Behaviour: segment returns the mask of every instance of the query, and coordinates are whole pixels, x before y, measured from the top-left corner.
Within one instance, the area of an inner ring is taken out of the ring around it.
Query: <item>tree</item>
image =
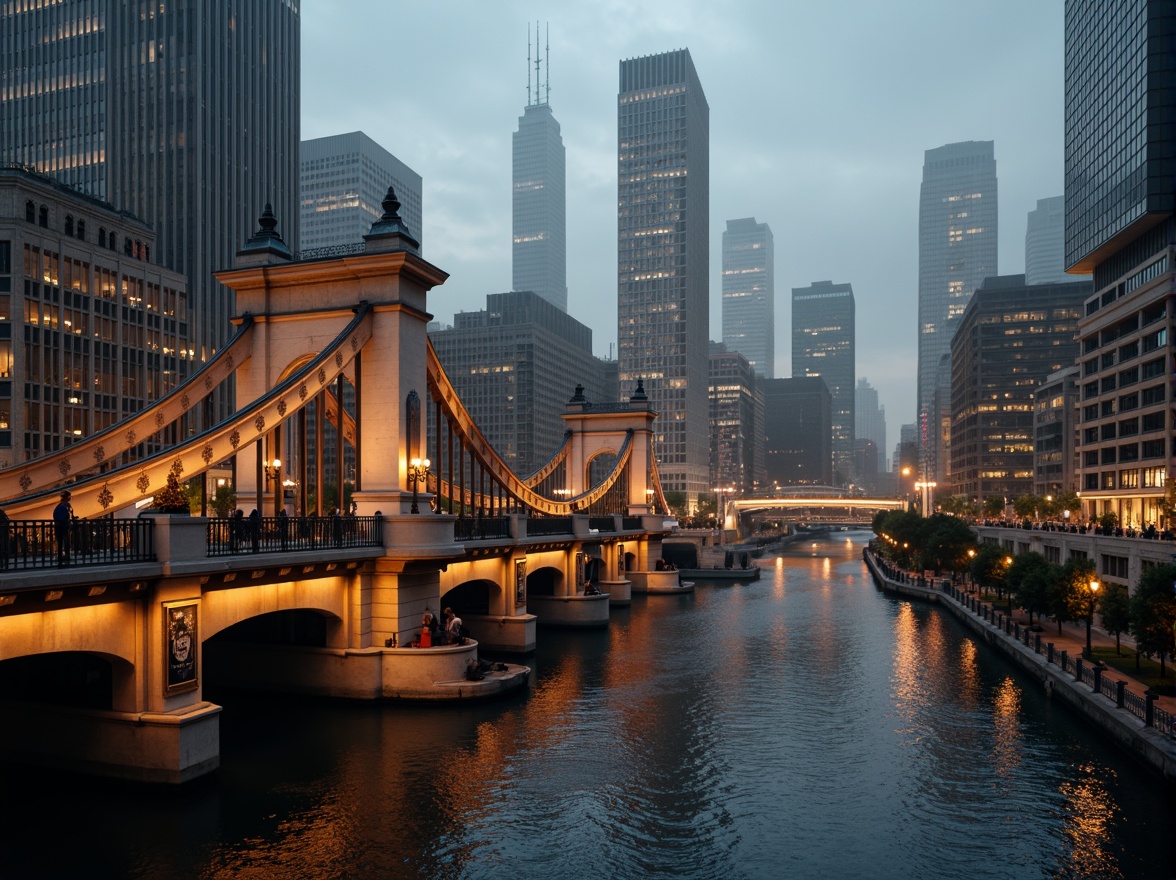
[[[983,515],[989,519],[1000,519],[1004,517],[1006,504],[1004,496],[990,496],[984,499],[982,509]]]
[[[1042,613],[1047,608],[1050,586],[1057,577],[1056,566],[1039,553],[1030,551],[1019,554],[1014,558],[1005,575],[1005,583],[1010,593],[1010,603],[1015,599],[1017,605],[1028,612],[1030,626],[1033,622],[1033,615]]]
[[[1104,534],[1112,534],[1119,522],[1117,514],[1112,511],[1106,511],[1098,517],[1098,524]]]
[[[1008,566],[1006,553],[998,544],[984,544],[979,549],[970,566],[970,572],[973,582],[982,587],[1003,589],[1005,574]]]
[[[976,505],[969,499],[967,495],[952,495],[943,501],[940,506],[945,513],[964,518],[974,517],[976,514]]]
[[[152,508],[167,513],[190,513],[191,509],[187,491],[180,483],[176,471],[171,471],[168,475],[164,488],[154,495]]]
[[[216,517],[225,518],[229,517],[237,505],[237,498],[235,492],[231,486],[227,485],[219,485],[212,499],[212,507]]]
[[[1103,626],[1107,631],[1115,636],[1116,642],[1116,655],[1121,656],[1120,635],[1130,630],[1130,600],[1127,587],[1123,584],[1107,583],[1104,587],[1104,592],[1100,600],[1101,619]]]
[[[1041,506],[1041,499],[1034,495],[1023,495],[1016,498],[1013,503],[1014,513],[1018,519],[1031,519],[1035,518],[1038,510]]]
[[[967,551],[975,546],[976,538],[970,527],[961,519],[945,514],[935,514],[924,526],[924,537],[921,542],[922,556],[937,575],[945,568],[956,574],[966,569],[968,565]]]
[[[1070,558],[1062,568],[1060,576],[1051,585],[1047,606],[1050,614],[1057,622],[1059,635],[1062,631],[1062,623],[1070,621],[1085,620],[1090,604],[1091,597],[1090,582],[1096,579],[1096,570],[1093,562],[1087,559]]]
[[[1172,531],[1176,514],[1176,480],[1170,479],[1166,482],[1166,489],[1163,497],[1157,504],[1159,511],[1164,518],[1166,528]]]
[[[1161,677],[1165,677],[1165,658],[1173,655],[1176,638],[1176,565],[1165,564],[1151,567],[1144,572],[1135,593],[1130,600],[1130,629],[1140,652],[1147,656],[1158,656]]]

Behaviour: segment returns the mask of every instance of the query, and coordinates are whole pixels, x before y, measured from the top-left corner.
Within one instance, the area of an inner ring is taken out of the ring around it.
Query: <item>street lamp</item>
[[[274,458],[271,462],[267,462],[264,467],[265,473],[269,481],[276,482],[280,476],[282,461],[278,458]]]
[[[410,512],[414,514],[419,514],[418,499],[418,485],[426,482],[430,472],[429,470],[431,463],[429,459],[414,458],[409,463],[407,479],[412,485],[412,502]]]
[[[1089,583],[1090,596],[1089,597],[1086,621],[1086,638],[1085,657],[1090,659],[1092,647],[1091,642],[1091,632],[1093,616],[1096,606],[1097,593],[1100,587],[1100,582],[1096,579],[1092,579]]]

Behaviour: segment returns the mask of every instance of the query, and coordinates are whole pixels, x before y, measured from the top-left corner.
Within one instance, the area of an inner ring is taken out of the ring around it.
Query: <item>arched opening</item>
[[[98,243],[100,247],[107,247],[107,238],[106,231],[104,227],[100,227],[98,237]]]
[[[86,237],[86,227],[84,219],[78,219],[76,227],[76,237],[78,240],[85,241]]]
[[[225,642],[241,642],[257,644],[292,645],[310,647],[325,647],[327,643],[327,615],[311,609],[294,609],[269,613],[244,620],[217,633],[204,642],[206,651],[215,650],[215,644]]]
[[[529,596],[554,596],[557,588],[563,583],[564,577],[563,572],[553,567],[544,567],[527,574],[527,592]]]
[[[74,233],[74,220],[72,216],[67,214],[64,220],[64,234],[72,237]]]
[[[498,585],[488,580],[483,579],[466,582],[455,587],[441,597],[440,610],[450,606],[459,617],[466,615],[482,615],[489,614],[491,594],[499,589]]]
[[[105,656],[82,652],[56,652],[18,657],[0,662],[0,700],[24,702],[100,710],[113,709],[114,671],[111,659]]]
[[[35,203],[31,200],[27,200],[25,207],[25,218],[27,222],[32,223],[36,221],[36,208]]]
[[[46,205],[40,205],[38,224],[43,228],[48,228],[49,224],[48,215],[48,209]]]
[[[592,458],[588,464],[587,483],[588,487],[594,487],[603,482],[616,466],[618,455],[610,450],[598,454]]]

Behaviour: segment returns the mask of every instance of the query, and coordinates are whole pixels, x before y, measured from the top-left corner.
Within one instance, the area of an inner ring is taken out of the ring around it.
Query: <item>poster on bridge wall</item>
[[[165,664],[164,695],[168,696],[198,688],[197,669],[198,630],[197,607],[198,603],[194,600],[163,603],[164,615],[164,660]]]

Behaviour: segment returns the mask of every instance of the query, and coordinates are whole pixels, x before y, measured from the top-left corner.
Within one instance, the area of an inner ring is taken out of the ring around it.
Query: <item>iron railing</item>
[[[475,516],[458,518],[454,524],[454,541],[466,541],[501,539],[510,539],[509,517]]]
[[[573,535],[573,526],[571,517],[553,517],[531,517],[527,519],[527,537]]]
[[[375,547],[382,546],[381,518],[373,516],[284,517],[247,517],[211,518],[207,525],[207,555],[211,557],[278,552],[293,552],[341,548]]]
[[[0,534],[0,569],[17,570],[33,570],[72,566],[94,566],[155,560],[152,521],[145,519],[126,519],[75,519],[61,531],[53,520],[7,520]]]

